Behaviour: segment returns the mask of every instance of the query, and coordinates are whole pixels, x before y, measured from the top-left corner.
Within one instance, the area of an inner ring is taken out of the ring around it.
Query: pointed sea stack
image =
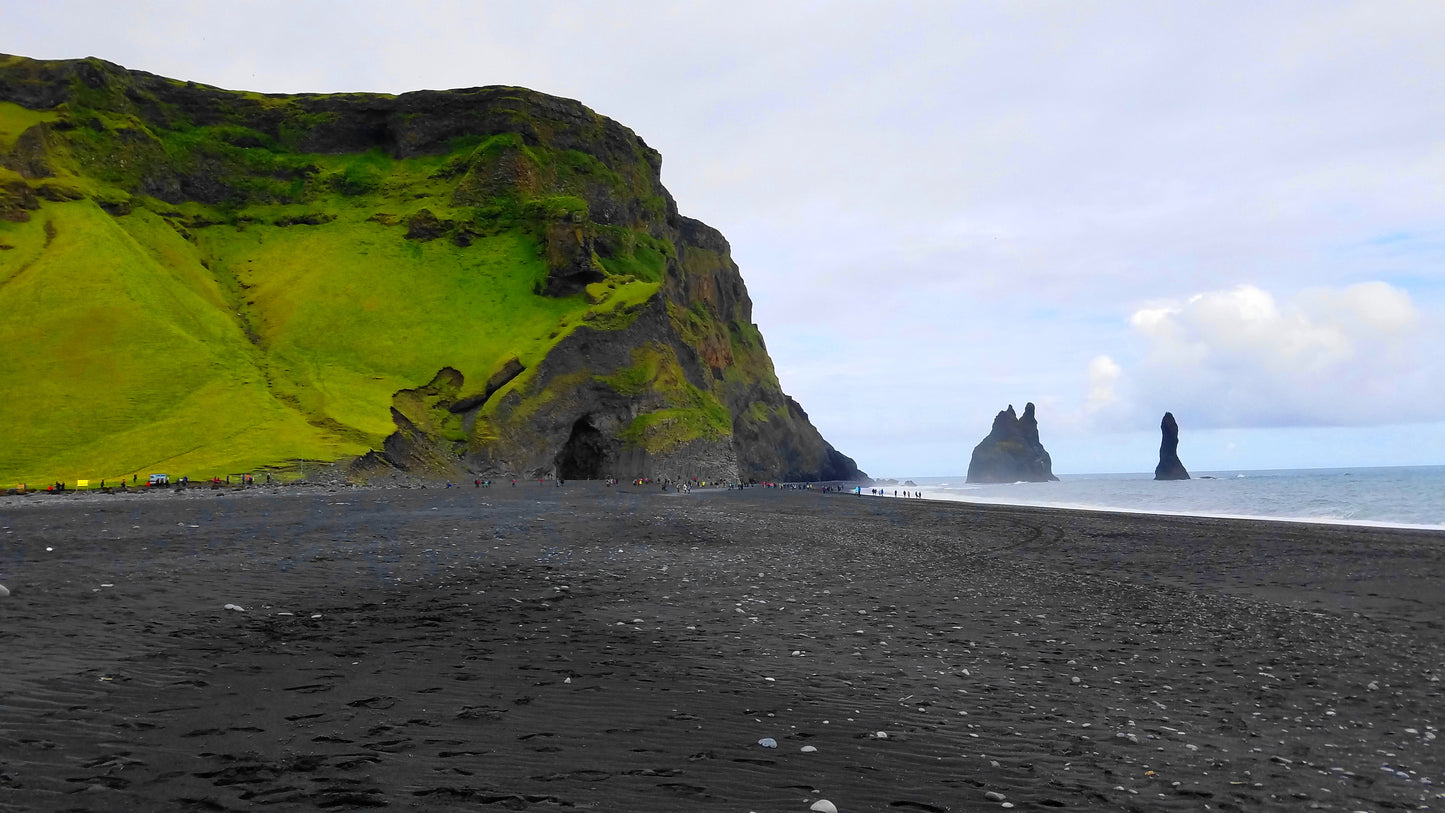
[[[1171,412],[1166,412],[1161,422],[1162,439],[1160,449],[1160,459],[1155,471],[1155,480],[1189,480],[1190,476],[1177,455],[1178,439],[1178,426]]]
[[[1059,480],[1051,473],[1051,458],[1040,442],[1033,404],[1027,403],[1022,417],[1017,417],[1011,405],[996,415],[990,434],[974,448],[967,475],[967,482],[976,483],[1046,482]]]

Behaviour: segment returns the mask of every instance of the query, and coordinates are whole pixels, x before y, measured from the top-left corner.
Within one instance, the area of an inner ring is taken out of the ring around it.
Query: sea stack
[[[1162,439],[1160,449],[1160,457],[1155,472],[1155,480],[1189,480],[1190,476],[1177,455],[1178,439],[1178,426],[1172,413],[1166,411],[1161,422]]]
[[[968,471],[967,482],[974,483],[1042,482],[1059,480],[1051,472],[1051,458],[1040,442],[1034,404],[1027,403],[1022,416],[1016,416],[1012,405],[997,414],[989,435],[974,448]]]

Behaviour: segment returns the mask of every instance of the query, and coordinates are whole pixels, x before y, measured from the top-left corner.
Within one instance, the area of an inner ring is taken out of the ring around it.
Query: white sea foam
[[[1253,519],[1368,526],[1445,529],[1445,466],[1417,467],[1287,470],[1240,472],[1195,472],[1195,479],[1187,481],[1154,481],[1151,474],[1063,475],[1058,483],[962,484],[959,477],[912,477],[926,498],[971,502],[1013,504],[1135,513]]]

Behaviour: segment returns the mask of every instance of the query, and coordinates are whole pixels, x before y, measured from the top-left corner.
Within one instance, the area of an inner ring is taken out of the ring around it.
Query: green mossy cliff
[[[852,479],[861,476],[852,460],[832,449],[780,388],[727,243],[716,230],[681,215],[660,181],[661,157],[630,130],[570,100],[510,87],[382,94],[274,95],[228,91],[124,69],[101,60],[43,61],[0,55],[0,423],[0,483],[123,477],[155,471],[198,476],[346,460],[362,475],[398,467],[441,474],[734,479]]]

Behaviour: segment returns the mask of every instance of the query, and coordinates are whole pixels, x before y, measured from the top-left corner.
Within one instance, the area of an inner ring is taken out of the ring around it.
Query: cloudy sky
[[[664,155],[663,179],[683,209],[727,234],[782,381],[830,440],[875,475],[959,474],[999,408],[1036,402],[1044,441],[1061,473],[1152,470],[1161,414],[1170,409],[1182,425],[1181,456],[1191,470],[1445,463],[1445,3],[1274,3],[430,2],[0,2],[0,51],[41,58],[101,57],[128,67],[230,88],[275,92],[411,90],[511,83],[575,99],[629,126]]]

